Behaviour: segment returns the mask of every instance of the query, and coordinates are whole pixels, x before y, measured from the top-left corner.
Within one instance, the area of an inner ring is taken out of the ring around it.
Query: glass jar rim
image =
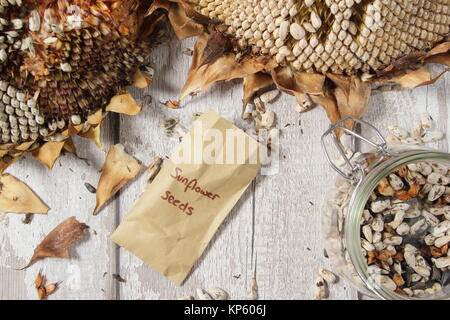
[[[407,299],[409,298],[391,291],[374,281],[368,271],[368,265],[361,249],[360,238],[360,223],[364,208],[371,194],[380,181],[399,167],[416,161],[433,160],[446,160],[450,161],[450,154],[448,153],[427,149],[417,149],[402,152],[382,162],[360,180],[353,191],[350,199],[344,227],[346,244],[351,261],[354,266],[357,273],[361,279],[372,292],[382,299]]]

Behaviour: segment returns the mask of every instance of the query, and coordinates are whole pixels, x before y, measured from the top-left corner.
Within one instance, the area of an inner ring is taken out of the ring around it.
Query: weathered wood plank
[[[329,263],[324,256],[324,250],[321,220],[324,201],[335,175],[325,160],[320,144],[320,137],[328,127],[329,123],[322,108],[317,108],[301,115],[295,111],[295,100],[291,97],[284,95],[277,102],[266,107],[276,112],[281,133],[280,169],[278,173],[272,176],[261,176],[257,178],[255,197],[255,254],[257,258],[257,279],[262,299],[313,299],[314,282],[317,277],[319,268],[330,268]],[[356,291],[342,282],[330,289],[332,299],[347,299],[356,298]]]

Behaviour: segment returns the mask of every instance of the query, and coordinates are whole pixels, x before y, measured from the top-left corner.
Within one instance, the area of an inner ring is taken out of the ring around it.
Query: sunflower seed
[[[334,273],[326,269],[320,269],[319,272],[320,275],[327,283],[332,284],[333,284],[337,283],[339,279],[338,278]]]
[[[213,300],[227,300],[228,298],[228,293],[223,290],[223,289],[215,287],[216,288],[211,288],[206,290],[206,291]]]
[[[196,291],[197,295],[200,300],[213,300],[213,299],[210,295],[210,294],[205,291],[205,290],[201,288],[197,288]]]
[[[247,294],[247,299],[252,300],[257,300],[258,298],[258,288],[257,284],[256,279],[254,276],[253,278],[251,278],[248,285]]]

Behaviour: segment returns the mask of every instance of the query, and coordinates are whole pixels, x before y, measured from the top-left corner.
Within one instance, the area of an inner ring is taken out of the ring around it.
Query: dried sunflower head
[[[274,57],[277,63],[290,65],[294,70],[301,71],[342,74],[353,74],[358,71],[367,72],[381,70],[400,58],[417,50],[429,50],[438,42],[443,40],[449,31],[450,15],[448,8],[450,1],[412,0],[396,1],[384,0],[233,0],[190,0],[195,10],[212,19],[217,19],[225,23],[227,27],[225,34],[237,37],[241,46],[251,45],[259,48],[260,52]]]
[[[254,93],[265,85],[274,83],[282,90],[296,96],[299,105],[305,101],[305,94],[317,104],[324,106],[330,119],[336,121],[346,116],[360,116],[367,105],[373,85],[397,88],[405,87],[410,88],[431,83],[435,80],[426,69],[422,68],[425,63],[432,62],[450,65],[450,43],[448,39],[450,28],[450,0],[243,0],[157,0],[150,9],[149,13],[160,7],[168,11],[170,21],[178,37],[199,36],[193,55],[193,63],[180,97],[202,92],[215,81],[244,78],[244,97],[247,102]]]
[[[0,0],[0,147],[6,163],[9,156],[19,154],[31,146],[37,148],[47,141],[61,141],[78,132],[87,132],[95,122],[88,121],[89,117],[102,112],[113,97],[133,82],[134,75],[150,53],[151,48],[157,41],[153,27],[158,20],[155,16],[143,18],[152,1],[133,0]]]

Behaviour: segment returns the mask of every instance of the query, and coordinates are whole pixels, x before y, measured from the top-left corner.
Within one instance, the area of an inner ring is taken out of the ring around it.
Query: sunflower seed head
[[[227,33],[231,36],[238,38],[240,44],[244,46],[249,44],[255,46],[264,53],[273,56],[279,64],[288,64],[296,70],[305,71],[333,72],[343,74],[353,74],[356,70],[366,73],[382,69],[397,59],[421,48],[426,49],[433,43],[441,41],[448,32],[448,24],[450,13],[447,9],[448,3],[444,1],[436,1],[431,6],[429,1],[402,1],[393,3],[389,1],[378,1],[374,4],[359,0],[321,1],[308,0],[304,1],[282,0],[274,1],[226,0],[192,0],[193,6],[196,11],[212,19],[220,20],[228,26]],[[288,59],[276,49],[286,46],[294,54]]]

